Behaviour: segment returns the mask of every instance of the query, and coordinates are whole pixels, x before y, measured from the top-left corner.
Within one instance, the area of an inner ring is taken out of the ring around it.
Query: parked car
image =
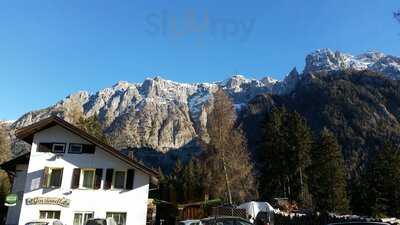
[[[327,225],[390,225],[389,223],[379,222],[341,222],[339,223],[332,223]]]
[[[109,217],[110,218],[92,218],[88,219],[86,223],[84,224],[87,225],[117,225],[117,224],[113,218]]]
[[[54,219],[40,219],[42,220],[37,220],[26,223],[25,225],[63,225],[63,224],[60,220]]]
[[[248,220],[238,217],[222,216],[220,217],[212,217],[206,218],[201,220],[201,225],[252,225],[252,223]]]
[[[183,220],[185,221],[181,221],[180,220],[179,225],[201,225],[201,221],[199,220]]]
[[[259,212],[256,217],[254,223],[256,225],[274,225],[274,214],[269,212]]]

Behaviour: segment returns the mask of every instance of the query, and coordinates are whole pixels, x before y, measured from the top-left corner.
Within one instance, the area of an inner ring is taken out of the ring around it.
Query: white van
[[[24,225],[64,225],[60,220],[54,219],[40,219],[42,220],[37,220],[30,222],[29,222]]]

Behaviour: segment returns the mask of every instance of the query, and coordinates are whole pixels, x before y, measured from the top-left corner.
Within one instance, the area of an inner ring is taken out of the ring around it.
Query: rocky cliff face
[[[281,81],[274,80],[270,77],[266,77],[259,80],[248,79],[238,74],[220,82],[187,84],[170,81],[158,77],[146,79],[143,83],[132,83],[121,81],[113,86],[94,93],[83,91],[72,94],[54,105],[47,108],[27,113],[10,125],[11,130],[31,124],[44,118],[51,114],[55,114],[68,120],[68,109],[77,106],[82,108],[84,116],[98,114],[106,134],[112,137],[113,145],[120,149],[129,147],[134,148],[151,148],[163,153],[173,149],[178,149],[186,146],[197,138],[207,141],[206,125],[207,121],[207,114],[212,107],[212,93],[219,88],[225,89],[230,95],[238,111],[242,110],[248,102],[260,94],[274,94],[282,96],[289,94],[295,89],[299,82],[305,75],[310,76],[314,73],[319,73],[323,71],[356,70],[370,70],[382,73],[392,79],[400,79],[400,59],[393,56],[388,56],[382,53],[370,52],[357,56],[332,51],[327,49],[315,51],[306,57],[306,65],[302,74],[294,69]]]
[[[250,149],[255,152],[255,147],[261,140],[261,132],[253,132],[261,129],[261,124],[273,107],[284,107],[289,110],[296,111],[306,118],[307,123],[316,136],[322,129],[327,128],[335,134],[341,146],[348,167],[353,174],[357,173],[374,151],[379,151],[385,141],[393,141],[400,145],[400,81],[391,79],[370,71],[332,71],[327,74],[315,74],[311,76],[304,76],[290,95],[284,95],[266,94],[258,96],[248,103],[242,114],[241,122],[246,131]]]
[[[224,81],[211,83],[187,84],[174,82],[160,78],[162,77],[149,78],[140,84],[131,83],[123,81],[119,82],[110,88],[106,88],[94,94],[83,91],[72,94],[54,105],[47,108],[27,113],[12,124],[13,129],[26,126],[50,115],[55,114],[68,120],[67,109],[77,105],[83,109],[84,117],[98,114],[106,134],[112,137],[113,145],[117,148],[123,148],[132,147],[136,148],[143,147],[151,148],[163,152],[184,146],[196,138],[207,140],[206,124],[207,120],[207,113],[212,106],[212,93],[219,88],[223,88],[229,92],[238,108],[260,93],[273,92],[278,86],[278,82],[268,77],[261,80],[251,80],[237,74]]]

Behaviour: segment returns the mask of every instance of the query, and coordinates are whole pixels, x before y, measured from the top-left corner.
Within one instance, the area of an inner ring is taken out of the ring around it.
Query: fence
[[[244,218],[246,219],[247,218],[247,214],[245,209],[241,209],[230,207],[215,207],[211,209],[213,210],[212,211],[211,216],[232,216]]]

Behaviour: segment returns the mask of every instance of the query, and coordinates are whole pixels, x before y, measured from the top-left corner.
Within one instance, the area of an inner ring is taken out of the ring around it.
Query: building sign
[[[9,207],[11,206],[15,206],[18,200],[18,198],[17,194],[16,194],[10,193],[12,194],[9,194],[6,196],[5,203],[4,205]]]
[[[33,198],[27,198],[26,200],[26,204],[29,205],[58,205],[64,207],[69,207],[70,203],[70,200],[66,198],[47,197],[37,197]]]

